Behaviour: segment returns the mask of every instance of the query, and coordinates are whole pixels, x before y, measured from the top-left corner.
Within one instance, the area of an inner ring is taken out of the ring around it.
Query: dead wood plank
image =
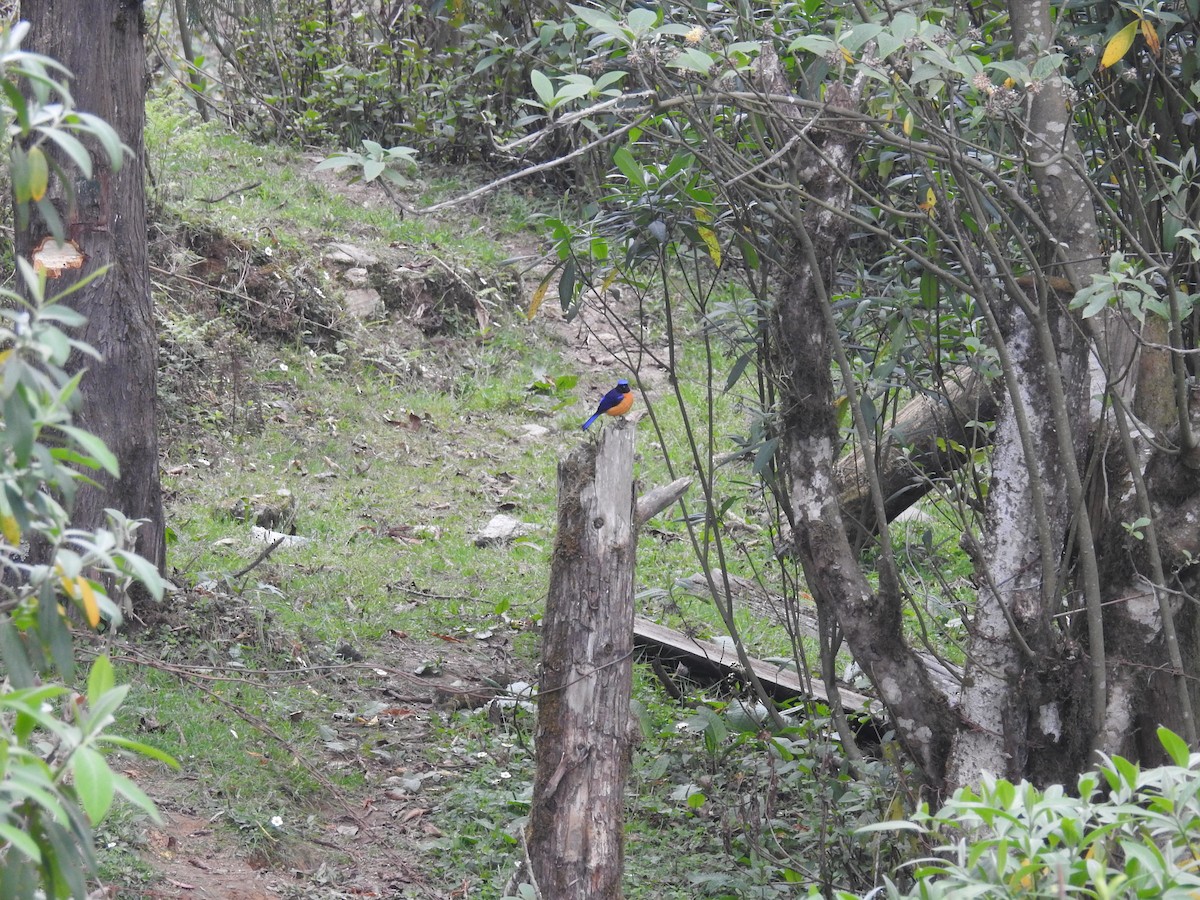
[[[634,617],[634,644],[675,659],[681,658],[694,667],[698,666],[720,671],[725,674],[736,674],[741,668],[734,650],[713,642],[695,638],[642,617]],[[763,685],[775,700],[780,701],[802,698],[809,698],[829,703],[828,694],[822,681],[814,675],[811,679],[811,693],[796,672],[775,664],[752,658],[751,665]],[[876,715],[880,708],[878,702],[851,690],[840,688],[839,692],[846,710]]]

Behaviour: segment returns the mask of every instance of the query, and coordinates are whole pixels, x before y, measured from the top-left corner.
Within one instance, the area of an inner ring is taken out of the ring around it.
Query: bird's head
[[[617,388],[629,388],[629,382],[624,379],[620,379],[617,383]]]

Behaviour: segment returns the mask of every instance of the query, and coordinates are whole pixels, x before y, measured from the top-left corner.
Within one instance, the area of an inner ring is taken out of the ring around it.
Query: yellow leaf
[[[42,150],[34,146],[28,153],[28,166],[29,190],[31,198],[35,201],[40,201],[45,195],[48,186],[49,172],[47,160]]]
[[[1016,85],[1015,79],[1009,77],[1004,80],[1003,86],[1008,89],[1013,89]]]
[[[1146,42],[1148,48],[1153,55],[1158,56],[1160,52],[1160,42],[1154,25],[1148,20],[1143,18],[1140,20],[1141,32]]]
[[[1139,20],[1134,20],[1124,27],[1111,38],[1107,44],[1100,63],[1101,70],[1110,67],[1123,58],[1131,47],[1139,27]]]
[[[555,273],[553,271],[540,282],[532,297],[530,305],[527,311],[527,319],[532,319],[540,307],[549,289],[552,278]]]
[[[96,628],[100,623],[100,612],[94,591],[89,580],[81,576],[77,581],[81,600],[86,620],[91,628]]]
[[[911,111],[907,111],[902,124],[902,129],[905,136],[911,136],[914,125],[914,117]]]
[[[600,294],[606,295],[608,291],[616,280],[619,274],[618,270],[614,269],[606,276],[601,285]]]
[[[923,203],[918,204],[920,209],[932,215],[937,202],[937,198],[933,189],[930,186],[927,190],[925,200]]]
[[[14,546],[20,543],[21,533],[17,520],[10,514],[0,515],[0,532],[8,543]]]
[[[693,207],[692,212],[697,221],[706,222],[712,221],[712,215],[705,209],[698,207]]]
[[[705,227],[698,227],[698,233],[704,242],[715,265],[720,266],[722,259],[722,255],[719,241],[715,233],[712,229]]]
[[[844,60],[847,65],[854,64],[854,58],[852,54],[845,47],[839,46],[839,49]]]

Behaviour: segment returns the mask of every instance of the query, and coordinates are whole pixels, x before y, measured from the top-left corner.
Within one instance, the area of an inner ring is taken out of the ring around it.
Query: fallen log
[[[634,617],[634,647],[656,654],[660,658],[682,661],[693,671],[708,671],[722,677],[741,673],[741,665],[734,649],[715,642],[699,639],[641,617]],[[773,663],[751,658],[751,665],[767,693],[778,703],[801,698],[814,699],[828,704],[829,698],[824,685],[818,677],[808,677],[803,680],[797,671]],[[875,716],[882,709],[876,700],[839,686],[843,706],[848,710]]]

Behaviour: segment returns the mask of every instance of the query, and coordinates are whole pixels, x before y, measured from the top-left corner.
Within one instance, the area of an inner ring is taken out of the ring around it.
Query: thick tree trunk
[[[538,700],[537,759],[528,837],[529,859],[540,895],[547,900],[584,900],[622,897],[624,791],[630,768],[633,736],[629,709],[632,681],[635,540],[633,483],[634,427],[617,423],[604,428],[600,441],[579,446],[559,468],[559,507],[550,585],[542,633],[542,674]]]
[[[119,480],[97,475],[98,488],[81,488],[72,515],[73,526],[91,529],[105,524],[105,508],[115,508],[130,518],[147,520],[138,532],[137,551],[162,569],[165,548],[156,429],[156,387],[157,347],[148,270],[143,145],[145,74],[142,9],[139,0],[21,0],[21,15],[31,23],[31,49],[57,59],[72,71],[71,89],[78,109],[105,118],[132,152],[115,172],[96,154],[93,178],[87,179],[68,163],[63,166],[74,180],[66,186],[53,177],[49,193],[66,227],[67,237],[86,258],[81,269],[65,273],[49,286],[52,292],[107,265],[107,273],[72,296],[70,304],[89,319],[81,338],[101,352],[102,361],[77,359],[75,366],[89,369],[81,387],[82,402],[76,423],[104,440],[120,464]],[[16,251],[27,259],[50,233],[35,213],[28,228],[16,234]]]
[[[899,586],[884,576],[878,590],[871,589],[848,538],[840,507],[835,471],[837,439],[832,372],[835,340],[827,293],[850,228],[846,220],[829,211],[848,207],[861,137],[848,122],[838,123],[838,109],[849,109],[855,102],[846,89],[835,84],[827,94],[829,105],[818,128],[806,129],[812,144],[795,162],[798,185],[812,198],[799,217],[770,324],[771,351],[780,387],[780,443],[796,550],[821,618],[839,623],[853,654],[875,686],[896,727],[898,737],[933,786],[940,787],[945,757],[957,720],[945,696],[903,638]],[[776,95],[788,93],[778,65],[765,54],[759,65],[766,92]]]

